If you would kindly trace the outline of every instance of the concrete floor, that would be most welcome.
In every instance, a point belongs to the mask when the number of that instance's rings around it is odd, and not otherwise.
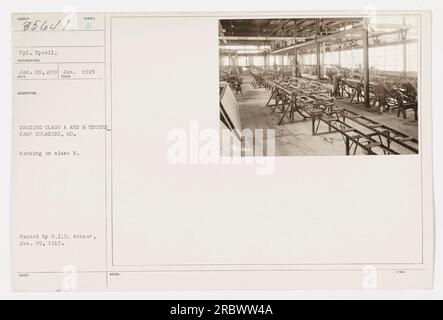
[[[310,119],[303,121],[301,116],[297,114],[294,123],[278,125],[281,117],[281,113],[271,114],[272,108],[265,106],[270,96],[270,92],[263,88],[254,89],[251,85],[252,80],[252,76],[243,76],[243,81],[242,88],[243,94],[236,95],[239,106],[242,129],[275,129],[275,156],[341,155],[345,155],[345,145],[341,134],[335,133],[324,135],[313,136]],[[345,98],[343,99],[336,99],[336,106],[347,109],[374,120],[415,138],[418,138],[418,126],[412,111],[408,109],[407,120],[397,116],[396,111],[380,113],[376,112],[367,112],[362,104],[349,103],[350,99]],[[357,154],[365,154],[362,152],[357,152]]]

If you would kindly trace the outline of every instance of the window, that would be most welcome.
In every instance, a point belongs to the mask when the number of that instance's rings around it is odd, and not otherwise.
[[[253,56],[253,65],[256,66],[263,66],[264,64],[264,57],[262,56]]]
[[[247,61],[247,57],[245,56],[238,56],[238,66],[246,66],[248,65]]]
[[[303,57],[303,64],[306,65],[315,65],[316,63],[316,54],[314,53],[308,53],[310,54],[305,54]]]
[[[221,66],[229,66],[230,64],[229,57],[227,56],[222,56],[221,62]]]
[[[332,57],[332,52],[326,52],[323,54],[324,64],[327,65],[331,65],[333,64]]]
[[[341,66],[347,68],[352,68],[352,57],[351,50],[344,50],[342,51],[341,52]]]
[[[324,58],[324,64],[327,65],[338,65],[339,63],[339,53],[336,51],[332,52],[326,52]]]
[[[369,51],[369,66],[378,70],[389,71],[403,71],[403,45],[397,45],[395,46],[390,46],[370,48]]]
[[[274,66],[272,65],[276,64],[275,56],[274,55],[270,55],[269,58],[269,65]]]
[[[352,60],[354,68],[363,68],[363,49],[353,49],[352,52]]]
[[[288,65],[289,63],[289,59],[288,55],[284,55],[286,56],[283,56],[283,65]]]

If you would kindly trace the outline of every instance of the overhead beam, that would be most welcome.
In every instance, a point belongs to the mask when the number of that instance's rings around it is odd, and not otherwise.
[[[319,37],[313,40],[300,43],[284,48],[278,49],[269,54],[274,54],[283,52],[287,50],[291,50],[296,48],[300,48],[308,46],[315,46],[317,41],[321,42],[325,42],[330,40],[334,41],[338,38],[361,38],[363,33],[359,33],[364,29],[362,25],[356,27],[338,32],[325,36]],[[370,38],[393,34],[401,32],[401,30],[394,31],[386,32],[379,33],[381,32],[372,32],[374,33],[368,31],[368,37]],[[407,40],[407,42],[412,42],[417,41],[414,39]],[[388,42],[386,45],[390,45]],[[376,47],[377,45],[372,46]]]
[[[260,36],[222,36],[218,38],[223,41],[223,40],[230,41],[289,41],[294,39],[294,37],[280,37],[274,36],[276,37]]]
[[[271,36],[276,32],[281,29],[288,23],[292,20],[288,19],[287,19],[272,31],[269,34],[269,36]]]
[[[363,26],[358,26],[351,29],[345,30],[332,34],[326,36],[318,37],[318,38],[314,40],[308,41],[284,48],[273,51],[271,54],[275,54],[278,53],[297,48],[300,48],[308,46],[315,46],[317,42],[322,42],[339,37],[346,34],[355,32],[359,32],[363,30]]]
[[[265,54],[263,53],[249,53],[246,52],[242,53],[236,53],[237,57],[244,56],[265,56]],[[221,53],[221,56],[229,56],[229,54],[233,54],[233,52],[229,52],[225,51]]]

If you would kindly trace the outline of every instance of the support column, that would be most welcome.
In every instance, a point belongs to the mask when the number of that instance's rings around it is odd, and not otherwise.
[[[322,67],[320,71],[321,78],[323,77],[325,66],[325,60],[326,48],[323,42],[322,47],[321,65]]]
[[[295,76],[298,77],[298,52],[296,47],[294,50],[294,64],[295,72]]]
[[[369,22],[367,18],[364,18],[363,21],[363,52],[364,58],[363,65],[364,87],[364,103],[366,107],[369,107],[370,103],[369,102],[369,51],[368,22]]]
[[[319,26],[319,19],[316,19],[316,33],[315,37],[316,45],[316,57],[317,75],[317,79],[320,80],[321,78],[321,71],[320,52],[320,43],[318,42]]]
[[[298,56],[297,48],[294,48],[294,73],[297,78],[298,74],[298,59],[297,54]],[[294,45],[298,44],[297,43],[297,21],[298,20],[294,19]]]
[[[407,72],[407,42],[406,44],[407,38],[406,20],[403,16],[402,21],[402,23],[404,27],[400,32],[402,42],[403,52],[403,76],[407,77],[406,76]]]
[[[408,69],[407,62],[407,42],[406,44],[407,36],[407,31],[405,30],[401,32],[403,51],[403,74],[406,78],[407,72],[407,67]]]

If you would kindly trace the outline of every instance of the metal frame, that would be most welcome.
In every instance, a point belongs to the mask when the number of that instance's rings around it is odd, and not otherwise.
[[[295,88],[289,80],[284,86],[283,81],[277,82],[262,75],[253,75],[265,84],[265,88],[272,91],[266,105],[272,108],[272,113],[279,111],[282,115],[279,121],[278,125],[284,124],[286,116],[292,124],[295,120],[294,114],[297,113],[302,116],[303,120],[311,118],[312,122],[312,135],[321,135],[335,133],[341,134],[345,144],[345,155],[355,155],[359,147],[369,155],[386,154],[400,154],[399,149],[405,149],[412,153],[418,154],[418,140],[387,126],[361,115],[347,109],[336,109],[333,98],[329,98],[317,93],[308,92],[309,96],[302,93],[307,91],[300,88]],[[327,131],[319,131],[322,124],[327,126]],[[273,99],[275,103],[271,103]]]
[[[418,154],[418,140],[385,125],[379,123],[373,120],[346,109],[337,109],[331,112],[323,111],[313,114],[312,121],[312,134],[317,135],[333,133],[341,133],[344,138],[346,155],[350,155],[353,146],[354,148],[353,154],[355,155],[358,147],[364,150],[369,154],[382,154],[376,151],[380,151],[384,154],[401,154],[392,147],[395,146],[406,149],[413,153]],[[320,123],[325,123],[328,127],[328,131],[319,132]],[[370,131],[369,133],[365,133],[357,127],[362,127],[362,129]]]

